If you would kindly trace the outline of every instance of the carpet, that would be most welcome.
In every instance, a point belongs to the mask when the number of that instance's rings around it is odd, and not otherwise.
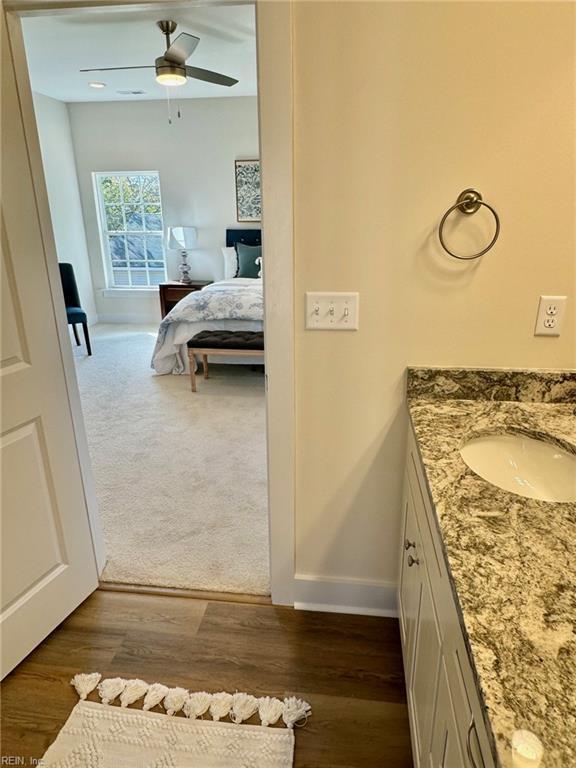
[[[149,366],[156,335],[155,330],[129,326],[96,325],[91,329],[93,357],[86,357],[83,348],[73,348],[107,556],[102,580],[133,584],[255,594],[269,594],[269,573],[264,376],[246,366],[211,366],[211,379],[199,382],[197,394],[191,394],[188,376],[154,375]]]

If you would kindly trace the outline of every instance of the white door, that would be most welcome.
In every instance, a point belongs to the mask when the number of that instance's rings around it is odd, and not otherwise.
[[[38,644],[97,586],[97,572],[55,317],[64,311],[61,299],[54,306],[49,287],[47,260],[56,257],[43,240],[28,151],[3,10],[0,14],[1,34],[2,125],[1,284],[1,306],[2,340],[0,372],[2,395],[2,416],[0,449],[2,475],[1,538],[1,578],[0,626],[2,645],[0,674],[2,678]]]

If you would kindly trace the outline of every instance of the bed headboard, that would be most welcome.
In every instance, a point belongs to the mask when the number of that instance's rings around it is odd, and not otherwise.
[[[261,229],[226,229],[226,247],[234,247],[237,242],[252,246],[261,245]]]

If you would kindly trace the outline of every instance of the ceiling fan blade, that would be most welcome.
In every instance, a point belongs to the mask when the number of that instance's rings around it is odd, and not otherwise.
[[[164,54],[164,58],[175,63],[182,65],[194,51],[201,39],[188,33],[181,33],[171,44]]]
[[[215,84],[226,86],[232,86],[236,84],[238,80],[212,71],[196,67],[186,66],[186,73],[189,77]]]
[[[94,68],[84,69],[78,70],[81,72],[90,72],[113,71],[125,70],[144,69],[154,69],[154,66],[130,66],[126,67],[112,67]]]

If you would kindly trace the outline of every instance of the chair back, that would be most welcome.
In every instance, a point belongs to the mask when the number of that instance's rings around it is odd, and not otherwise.
[[[68,263],[59,263],[60,273],[65,303],[66,307],[81,307],[79,294],[72,264]]]

